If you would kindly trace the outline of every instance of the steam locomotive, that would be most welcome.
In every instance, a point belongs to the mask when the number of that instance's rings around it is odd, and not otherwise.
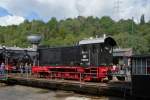
[[[92,38],[79,41],[78,45],[65,47],[39,47],[37,51],[38,53],[38,64],[32,67],[32,74],[37,77],[51,78],[51,79],[55,78],[62,79],[68,79],[77,80],[90,81],[95,80],[100,81],[107,77],[108,77],[108,73],[112,66],[113,61],[113,57],[112,53],[113,51],[113,47],[116,46],[116,43],[114,39],[110,37],[105,37],[105,36],[101,38]]]
[[[31,64],[32,62],[33,64],[33,59],[35,58],[35,54],[36,54],[34,50],[27,50],[27,48],[25,49],[26,48],[11,47],[0,47],[0,66],[3,62],[5,64],[5,68],[6,72],[19,72],[20,70],[20,64],[25,65],[25,63]]]

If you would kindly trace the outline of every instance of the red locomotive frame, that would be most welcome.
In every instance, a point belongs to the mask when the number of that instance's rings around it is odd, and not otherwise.
[[[107,66],[93,67],[89,67],[85,68],[80,66],[33,66],[32,69],[32,74],[36,77],[41,78],[39,77],[54,79],[66,79],[82,81],[91,81],[95,80],[96,81],[100,81],[107,77],[107,73],[109,69],[110,67],[111,69],[111,66]]]

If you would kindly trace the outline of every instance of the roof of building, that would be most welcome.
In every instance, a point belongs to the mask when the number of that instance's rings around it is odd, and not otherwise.
[[[133,53],[132,48],[116,48],[118,49],[114,49],[113,52],[113,56],[120,56],[118,57],[128,56],[129,57],[133,55]]]
[[[132,51],[132,48],[117,48],[113,50],[116,52],[127,52],[125,51],[129,52],[127,51]]]
[[[138,55],[133,55],[132,58],[150,58],[150,54],[140,54]]]

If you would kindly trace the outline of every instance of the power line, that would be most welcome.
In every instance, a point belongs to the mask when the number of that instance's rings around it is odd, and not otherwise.
[[[121,8],[122,1],[120,0],[115,0],[114,5],[114,13],[115,15],[114,16],[116,20],[122,19],[121,18],[121,12],[122,12],[120,8]]]

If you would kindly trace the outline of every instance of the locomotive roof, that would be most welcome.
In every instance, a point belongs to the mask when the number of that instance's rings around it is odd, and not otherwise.
[[[115,40],[113,38],[109,37],[103,37],[101,38],[87,39],[79,41],[79,45],[90,44],[103,43],[108,44],[112,46],[116,46],[117,45]]]

